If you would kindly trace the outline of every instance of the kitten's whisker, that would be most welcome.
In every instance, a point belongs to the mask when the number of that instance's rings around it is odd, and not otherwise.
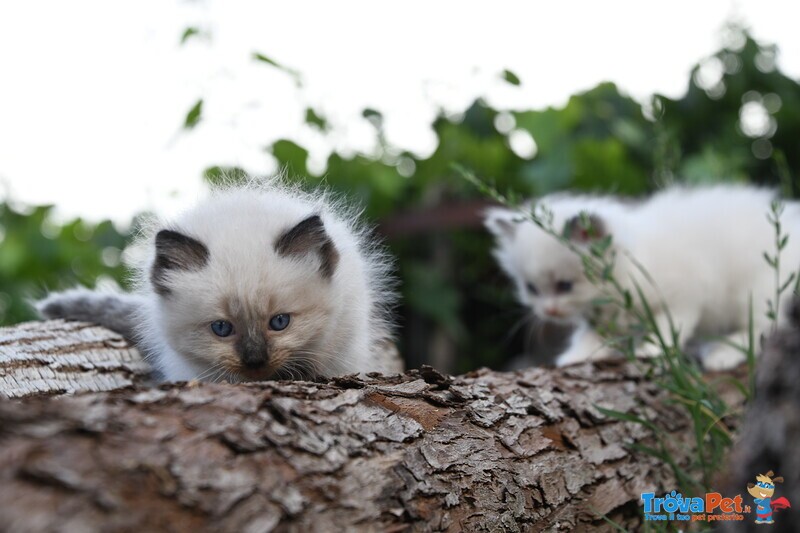
[[[216,365],[213,366],[206,369],[202,372],[194,377],[193,379],[199,381],[205,381],[208,377],[210,375],[216,370]]]
[[[291,372],[297,371],[298,377],[300,379],[310,379],[315,375],[319,374],[317,367],[319,363],[319,356],[315,354],[294,352],[290,360],[283,366]]]
[[[506,336],[507,343],[523,326],[528,325],[534,315],[527,309],[522,309],[522,315],[513,323]]]
[[[214,378],[214,382],[217,383],[221,382],[229,371],[225,366],[222,366],[216,373]]]
[[[528,329],[527,333],[523,338],[523,347],[525,354],[536,357],[537,349],[541,347],[544,339],[544,333],[545,323],[534,314],[530,314],[527,321]]]
[[[219,371],[219,369],[223,367],[223,362],[216,362],[194,378],[199,381],[203,381],[210,376],[213,375]]]
[[[321,368],[325,374],[331,375],[343,365],[336,365],[336,363],[347,363],[349,359],[341,354],[316,352],[306,349],[294,351],[292,358],[296,360],[302,360],[310,363],[318,375]]]

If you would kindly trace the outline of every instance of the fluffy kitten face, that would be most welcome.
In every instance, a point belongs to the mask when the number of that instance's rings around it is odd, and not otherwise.
[[[163,230],[156,235],[156,253],[151,269],[150,281],[159,298],[158,308],[167,341],[174,350],[203,370],[200,379],[260,380],[282,375],[307,376],[316,373],[315,363],[319,363],[319,343],[333,320],[334,308],[339,297],[334,280],[337,270],[339,255],[319,215],[306,216],[288,228],[276,221],[287,216],[265,221],[263,210],[253,209],[253,216],[248,216],[248,201],[242,198],[235,218],[216,219],[212,228],[203,220],[184,220],[174,230]]]
[[[563,243],[528,220],[520,220],[519,213],[503,209],[492,209],[487,213],[486,226],[495,236],[497,244],[494,254],[501,267],[515,283],[519,301],[530,309],[539,317],[559,323],[575,323],[589,310],[592,301],[600,295],[598,289],[586,279],[581,258]],[[579,246],[589,241],[588,235],[573,228],[571,239]],[[577,219],[571,219],[566,222],[568,230],[577,223]]]

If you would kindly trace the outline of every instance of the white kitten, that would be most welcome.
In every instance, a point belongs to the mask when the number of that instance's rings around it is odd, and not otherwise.
[[[763,257],[764,252],[775,255],[775,231],[768,219],[774,192],[753,187],[729,185],[699,188],[669,188],[639,203],[614,198],[558,194],[542,198],[536,204],[553,214],[552,227],[580,250],[587,251],[595,240],[611,234],[615,258],[613,275],[638,302],[637,283],[653,309],[658,330],[670,340],[670,315],[683,346],[692,337],[717,338],[704,346],[703,365],[710,370],[734,367],[745,359],[742,351],[719,339],[719,335],[740,346],[747,346],[750,298],[755,337],[768,331],[773,323],[767,318],[768,300],[775,300],[775,273]],[[594,300],[601,296],[601,288],[587,280],[581,258],[564,243],[514,211],[499,208],[488,211],[485,223],[496,238],[495,256],[503,270],[515,281],[519,300],[538,316],[552,320],[572,323],[576,326],[568,347],[557,359],[558,366],[607,357],[614,353],[587,321]],[[800,266],[800,205],[790,201],[781,216],[783,233],[790,235],[787,247],[780,253],[783,280]],[[638,347],[637,356],[659,355],[661,349],[653,342]],[[610,311],[607,306],[598,310],[607,318]]]
[[[334,204],[325,194],[308,195],[275,180],[216,190],[212,197],[170,222],[154,224],[133,248],[144,252],[133,265],[137,290],[132,294],[105,294],[79,289],[49,296],[37,306],[44,317],[66,318],[100,323],[131,337],[167,380],[206,379],[251,380],[278,377],[310,377],[374,371],[390,372],[400,370],[399,358],[386,357],[391,326],[387,309],[392,299],[388,259],[353,222],[357,216]]]

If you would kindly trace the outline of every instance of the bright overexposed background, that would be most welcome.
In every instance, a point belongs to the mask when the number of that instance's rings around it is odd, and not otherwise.
[[[360,114],[366,106],[383,112],[388,142],[425,157],[437,144],[429,124],[441,108],[451,114],[463,111],[476,96],[484,96],[496,108],[537,108],[563,105],[570,95],[608,79],[642,102],[655,92],[676,98],[685,91],[690,67],[725,43],[725,23],[735,21],[744,24],[757,40],[779,45],[778,67],[792,78],[800,77],[800,4],[792,0],[638,2],[634,1],[486,2],[443,1],[365,2],[361,1],[268,3],[224,0],[110,2],[101,0],[37,1],[0,3],[0,200],[7,196],[24,203],[57,203],[60,215],[124,221],[143,209],[172,210],[192,200],[202,188],[202,169],[215,164],[237,165],[257,174],[275,171],[275,162],[263,148],[278,138],[296,139],[311,150],[309,168],[322,174],[330,150],[371,152],[375,133]],[[333,134],[324,139],[303,123],[307,106],[322,110],[333,126]],[[202,122],[192,131],[181,130],[187,111],[201,97],[205,100]],[[300,84],[293,76],[254,60],[253,52],[262,53],[299,73]],[[519,88],[501,81],[500,72],[511,69],[523,82]],[[188,26],[201,30],[181,47],[181,35]]]

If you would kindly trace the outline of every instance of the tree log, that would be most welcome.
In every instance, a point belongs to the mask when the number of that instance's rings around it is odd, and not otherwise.
[[[640,522],[639,497],[643,491],[670,491],[677,486],[669,467],[629,446],[635,443],[653,446],[654,436],[645,426],[603,416],[597,406],[644,416],[674,436],[672,453],[680,461],[689,460],[691,431],[683,412],[668,402],[665,393],[627,363],[610,361],[561,369],[529,369],[508,374],[483,370],[453,379],[428,368],[393,376],[344,377],[322,382],[266,382],[246,384],[178,384],[149,388],[137,385],[118,391],[0,401],[0,524],[9,531],[319,531],[342,530],[385,531],[518,531],[612,529],[607,519],[629,528]],[[52,335],[48,343],[74,326],[56,323],[41,327],[67,328]],[[75,326],[89,336],[92,351],[101,336]],[[41,362],[46,351],[30,349],[31,357]],[[92,361],[106,360],[95,352]]]
[[[149,368],[136,350],[118,334],[103,328],[84,323],[55,320],[43,322],[30,322],[11,327],[0,328],[0,396],[19,398],[34,395],[53,395],[86,391],[108,391],[146,382]]]

